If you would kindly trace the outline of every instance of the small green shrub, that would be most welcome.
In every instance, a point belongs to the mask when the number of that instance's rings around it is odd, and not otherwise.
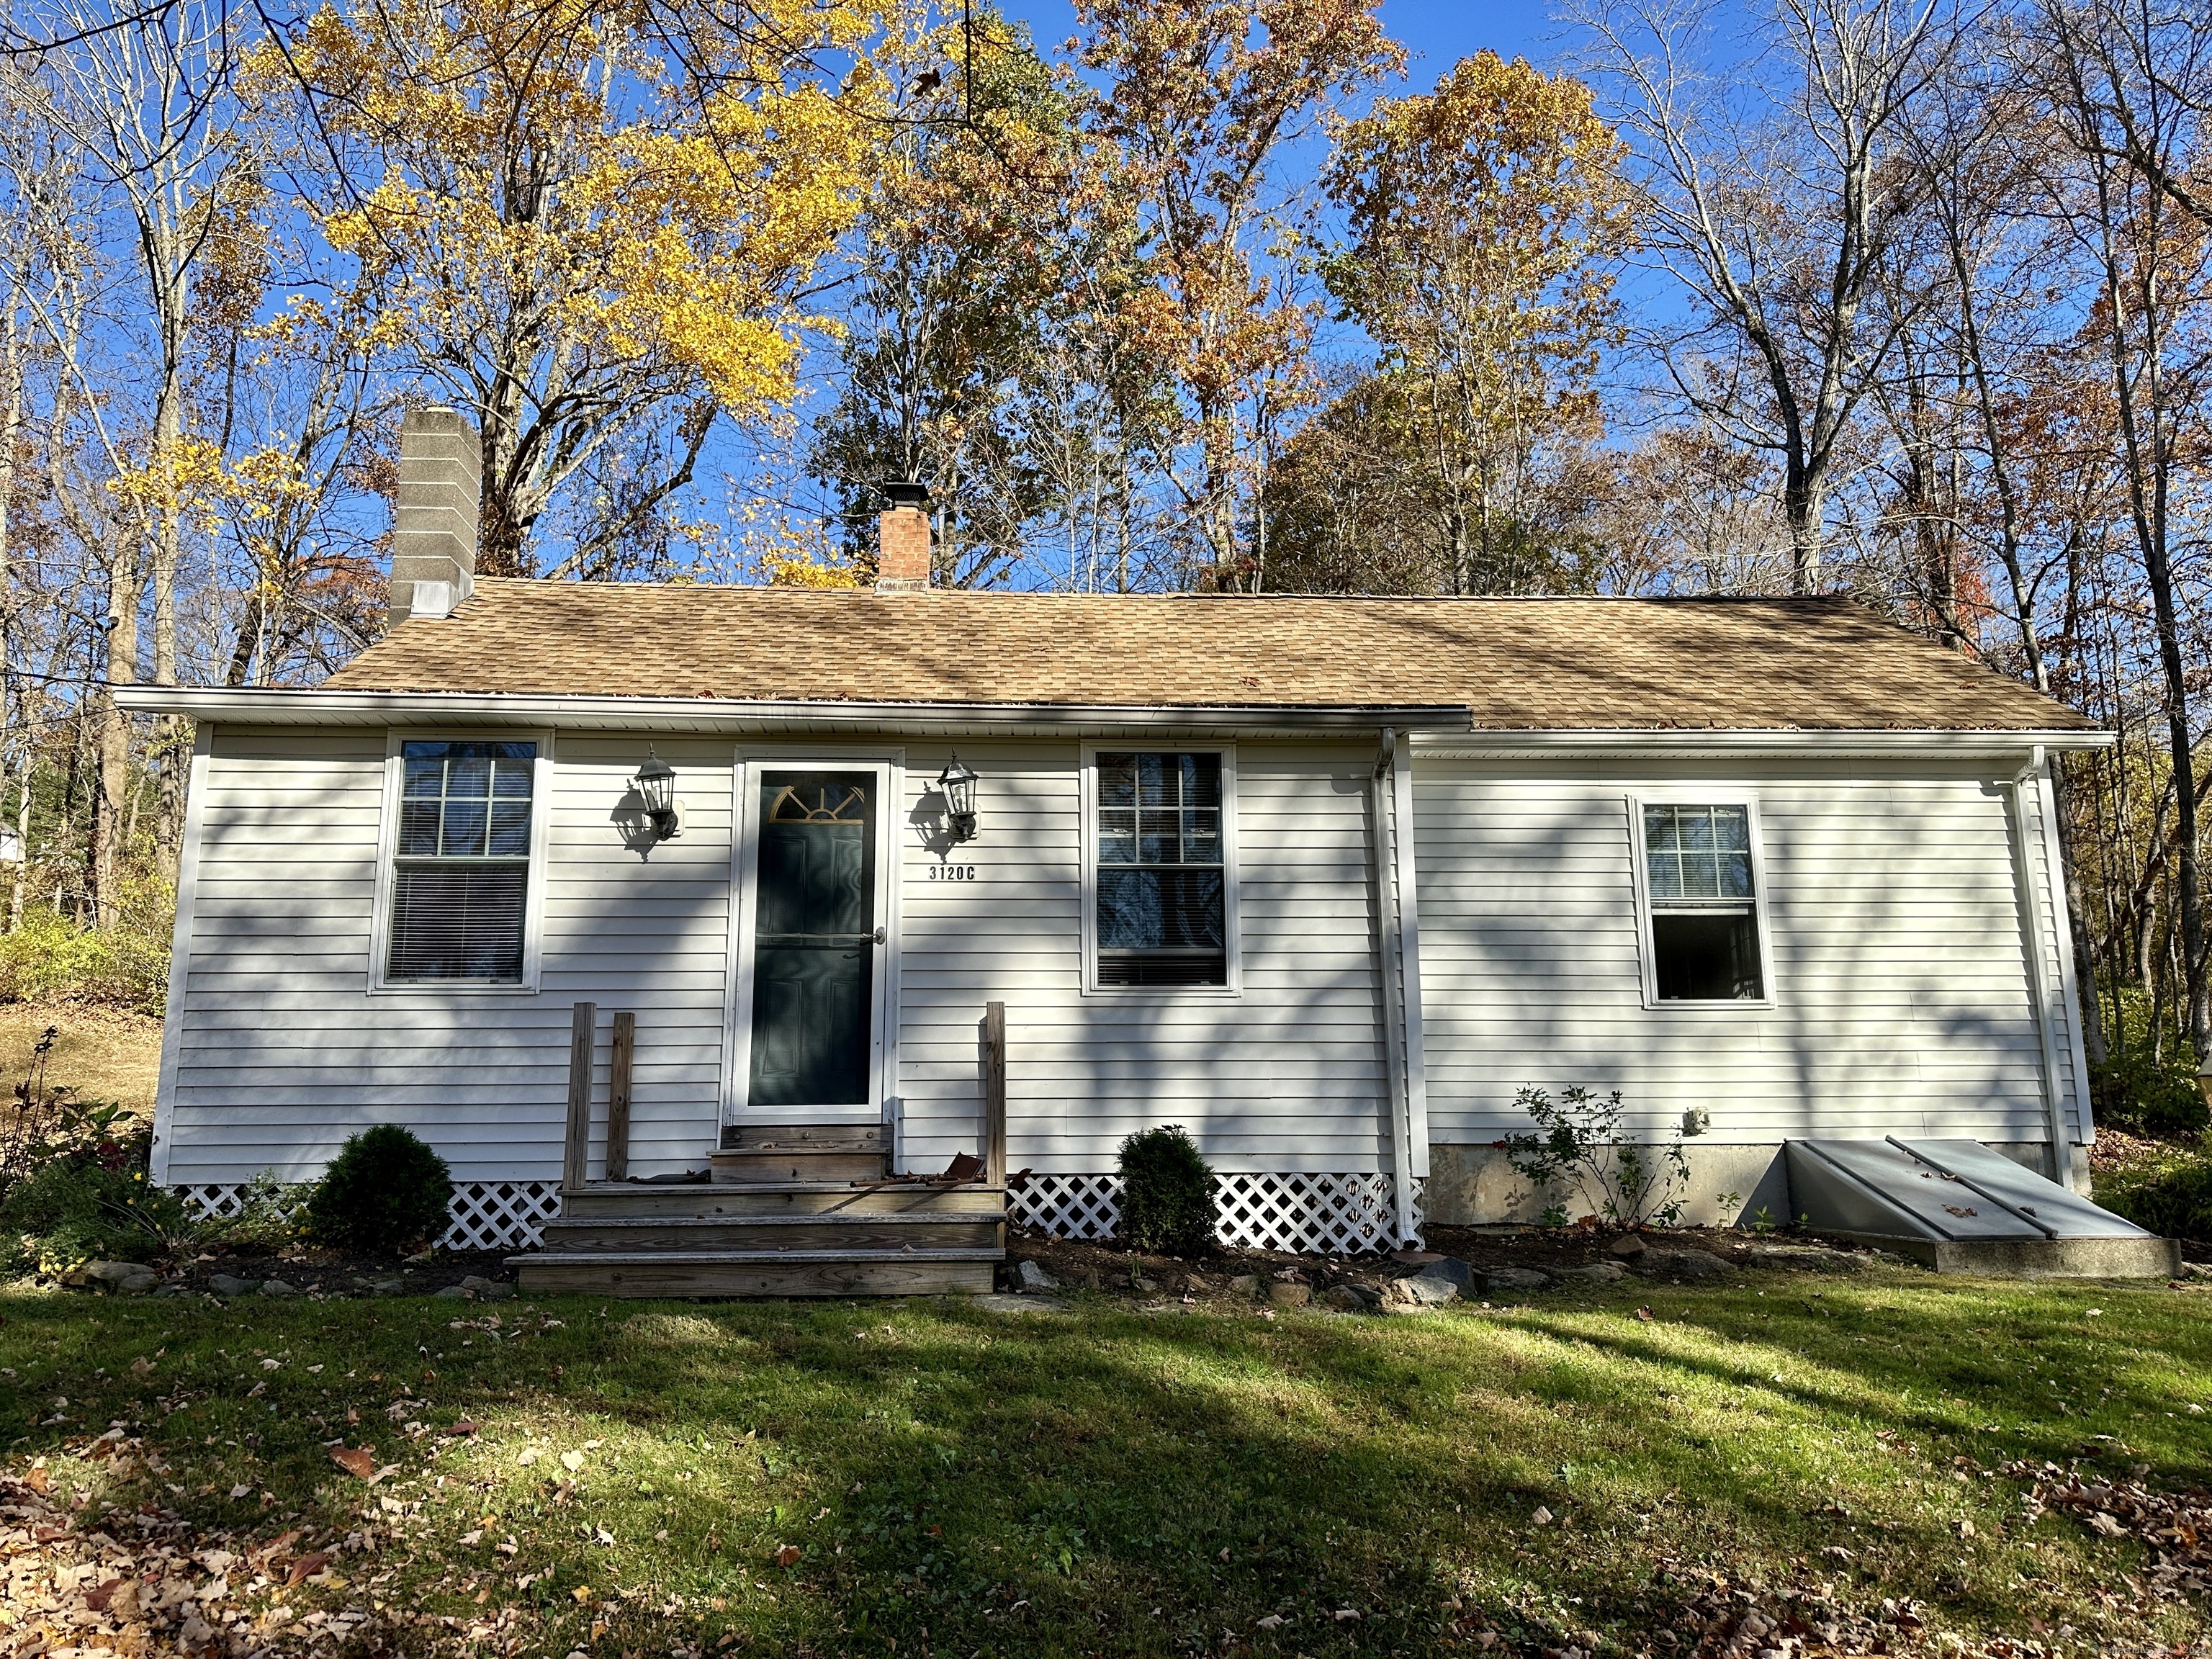
[[[1121,1229],[1124,1238],[1138,1249],[1188,1258],[1203,1255],[1212,1246],[1216,1219],[1212,1170],[1188,1133],[1179,1125],[1135,1132],[1125,1139],[1120,1149],[1120,1170],[1122,1182]]]
[[[173,1254],[198,1236],[198,1227],[180,1198],[151,1183],[146,1166],[147,1141],[143,1136],[127,1143],[105,1142],[97,1155],[52,1158],[11,1186],[0,1206],[0,1231],[13,1238],[15,1261],[53,1273],[89,1260],[149,1261]]]
[[[256,1250],[273,1252],[300,1240],[307,1218],[306,1207],[313,1190],[313,1183],[287,1183],[272,1170],[264,1169],[240,1191],[240,1208],[234,1213],[207,1222],[204,1231],[207,1240]]]
[[[1672,1142],[1651,1147],[1624,1138],[1621,1127],[1626,1110],[1620,1091],[1601,1096],[1581,1085],[1571,1085],[1555,1102],[1543,1089],[1524,1085],[1515,1102],[1534,1120],[1538,1132],[1510,1134],[1494,1145],[1504,1150],[1513,1168],[1550,1200],[1541,1218],[1545,1225],[1565,1225],[1570,1218],[1564,1200],[1572,1189],[1589,1212],[1626,1227],[1650,1224],[1669,1227],[1680,1221],[1689,1174],[1683,1143],[1685,1134],[1701,1132],[1705,1120],[1701,1110],[1687,1113]]]
[[[2192,1147],[2173,1147],[2098,1176],[2094,1183],[2094,1201],[2142,1227],[2166,1237],[2212,1240],[2212,1150],[2201,1144]]]
[[[397,1125],[380,1125],[356,1133],[347,1141],[306,1202],[307,1229],[318,1241],[338,1249],[364,1253],[384,1253],[434,1241],[445,1231],[451,1199],[451,1178],[445,1161],[410,1132]]]

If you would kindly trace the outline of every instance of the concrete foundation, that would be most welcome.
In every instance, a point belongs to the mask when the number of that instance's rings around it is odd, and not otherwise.
[[[1446,1226],[1535,1222],[1550,1204],[1558,1203],[1575,1219],[1588,1209],[1571,1191],[1540,1194],[1513,1169],[1504,1149],[1487,1144],[1431,1144],[1430,1176],[1424,1188],[1423,1211],[1428,1221]],[[1795,1221],[1781,1144],[1724,1144],[1700,1139],[1684,1144],[1692,1177],[1683,1194],[1685,1224],[1726,1225],[1757,1218],[1762,1208],[1778,1225]],[[1990,1147],[2022,1166],[2086,1194],[2089,1186],[2087,1148],[2073,1147],[2068,1162],[2071,1182],[2056,1173],[2048,1143],[1996,1143]]]
[[[2011,1279],[2074,1278],[2175,1278],[2182,1270],[2178,1241],[2153,1237],[2112,1237],[1940,1241],[1850,1232],[1830,1232],[1823,1235],[1868,1244],[1942,1273]]]

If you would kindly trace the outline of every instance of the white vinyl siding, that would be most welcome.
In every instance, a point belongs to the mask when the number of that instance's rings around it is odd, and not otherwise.
[[[925,825],[907,823],[950,750],[921,742],[907,746],[907,806],[902,812],[901,1141],[906,1168],[934,1170],[979,1143],[978,1024],[988,1000],[1007,1003],[1009,1169],[1064,1173],[1112,1170],[1122,1136],[1153,1124],[1183,1123],[1221,1170],[1373,1171],[1389,1164],[1366,807],[1372,748],[1242,741],[1234,752],[1241,996],[1225,997],[1218,988],[1122,988],[1086,995],[1083,988],[1082,799],[1077,743],[978,743],[962,738],[961,757],[977,771],[981,836],[950,850],[948,862],[975,867],[974,881],[932,880]],[[1099,742],[1098,748],[1169,750],[1176,744]]]
[[[1521,1085],[1623,1090],[1638,1133],[1669,1136],[1688,1107],[1708,1109],[1713,1144],[1771,1144],[1791,1136],[1946,1135],[2014,1143],[2049,1139],[2040,1051],[2022,945],[2005,788],[1986,777],[1869,776],[1875,763],[1773,765],[1755,776],[1593,761],[1549,769],[1425,757],[1416,775],[1419,901],[1430,1123],[1435,1142],[1486,1145],[1523,1122],[1511,1102]],[[1640,973],[1633,837],[1622,799],[1641,789],[1669,799],[1756,798],[1761,816],[1770,1006],[1645,1002]],[[2046,902],[2043,944],[2052,987],[2060,978]]]
[[[702,1164],[716,1129],[727,958],[731,747],[725,740],[659,741],[687,809],[684,835],[640,860],[616,818],[646,744],[626,737],[564,733],[556,750],[549,799],[538,995],[495,988],[406,986],[369,991],[386,737],[382,732],[257,732],[217,728],[206,761],[195,913],[189,925],[169,1123],[167,1178],[179,1184],[244,1181],[266,1167],[291,1177],[316,1174],[352,1131],[381,1121],[404,1123],[441,1152],[459,1181],[556,1180],[560,1172],[571,1003],[585,999],[599,1004],[595,1126],[603,1125],[612,1012],[628,1007],[638,1015],[630,1165],[639,1174]]]

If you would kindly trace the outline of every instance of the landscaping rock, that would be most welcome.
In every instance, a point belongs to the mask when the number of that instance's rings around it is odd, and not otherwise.
[[[396,1297],[406,1294],[407,1287],[404,1279],[398,1278],[389,1278],[371,1282],[368,1288],[371,1294],[379,1297]]]
[[[1553,1281],[1550,1274],[1537,1269],[1510,1267],[1487,1268],[1481,1273],[1482,1287],[1488,1294],[1540,1290],[1549,1285]]]
[[[1619,1261],[1600,1261],[1562,1271],[1558,1276],[1563,1279],[1573,1279],[1598,1283],[1609,1283],[1623,1279],[1626,1275],[1626,1270]]]
[[[1291,1309],[1307,1306],[1311,1299],[1311,1288],[1304,1284],[1278,1282],[1268,1285],[1268,1297],[1271,1304],[1278,1308]]]
[[[299,1288],[280,1279],[271,1279],[262,1282],[259,1286],[259,1293],[264,1297],[282,1298],[299,1296],[302,1293]]]
[[[82,1268],[82,1278],[88,1283],[103,1286],[112,1292],[122,1294],[143,1294],[153,1290],[161,1284],[161,1276],[153,1269],[141,1263],[117,1261],[95,1261]]]
[[[468,1300],[475,1299],[473,1293],[459,1284],[445,1286],[434,1293],[434,1299]]]
[[[1417,1276],[1446,1280],[1463,1294],[1475,1287],[1476,1272],[1467,1261],[1457,1258],[1443,1256],[1420,1266]]]
[[[1689,1249],[1647,1250],[1634,1261],[1636,1271],[1644,1275],[1690,1279],[1709,1279],[1724,1275],[1731,1269],[1729,1263],[1706,1251]]]
[[[1024,1260],[1018,1263],[1017,1275],[1021,1289],[1025,1291],[1048,1291],[1060,1288],[1060,1282],[1035,1260]]]
[[[1863,1271],[1868,1264],[1863,1257],[1844,1251],[1812,1245],[1759,1243],[1747,1246],[1743,1257],[1751,1265],[1767,1268],[1852,1273]]]
[[[1643,1255],[1648,1249],[1645,1242],[1640,1236],[1632,1233],[1616,1238],[1609,1247],[1610,1255],[1626,1259],[1631,1259]]]
[[[477,1299],[497,1300],[510,1298],[515,1293],[514,1286],[501,1281],[486,1279],[477,1275],[468,1275],[460,1281],[460,1289],[473,1294]]]
[[[1431,1275],[1426,1271],[1393,1280],[1386,1290],[1386,1304],[1395,1310],[1410,1311],[1443,1305],[1460,1299],[1460,1287],[1446,1275]]]
[[[231,1274],[210,1274],[206,1283],[208,1289],[217,1297],[235,1297],[251,1293],[257,1288],[256,1282],[237,1278]]]
[[[1350,1285],[1338,1285],[1327,1291],[1322,1297],[1322,1304],[1338,1311],[1354,1313],[1363,1311],[1367,1304],[1357,1289]]]
[[[1255,1297],[1259,1291],[1259,1280],[1256,1275],[1246,1274],[1234,1277],[1230,1280],[1229,1290],[1231,1294],[1248,1298]]]

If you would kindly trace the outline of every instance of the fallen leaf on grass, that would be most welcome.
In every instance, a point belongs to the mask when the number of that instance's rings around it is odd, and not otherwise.
[[[1271,1613],[1260,1618],[1256,1622],[1257,1626],[1261,1629],[1273,1630],[1279,1628],[1286,1622],[1283,1615],[1276,1613]]]
[[[118,1589],[127,1581],[120,1577],[110,1580],[85,1593],[83,1599],[85,1606],[92,1611],[104,1613],[109,1610],[110,1602]]]
[[[573,1474],[580,1471],[583,1465],[585,1459],[580,1452],[571,1451],[562,1454],[559,1460],[563,1468]]]
[[[802,1553],[799,1546],[786,1543],[773,1553],[772,1560],[777,1566],[787,1568],[796,1564],[800,1558]]]
[[[130,1368],[132,1373],[142,1377],[151,1373],[154,1369],[153,1364],[142,1355],[133,1359]]]
[[[2093,1529],[2107,1537],[2117,1537],[2124,1535],[2126,1530],[2112,1515],[2100,1510],[2093,1513],[2087,1517],[2087,1523]]]
[[[1351,1608],[1336,1609],[1333,1616],[1337,1622],[1358,1621],[1361,1618],[1361,1614],[1358,1610]]]
[[[481,1425],[472,1420],[460,1419],[440,1432],[443,1437],[455,1437],[472,1436],[479,1431]]]
[[[373,1451],[369,1447],[350,1449],[339,1445],[328,1449],[332,1462],[358,1478],[366,1480],[374,1478],[375,1466]]]
[[[542,1456],[543,1449],[536,1446],[530,1446],[524,1449],[519,1455],[517,1460],[518,1466],[527,1467]]]
[[[250,1485],[242,1484],[234,1486],[229,1493],[229,1498],[234,1501],[251,1495],[252,1488]]]
[[[316,1552],[299,1559],[294,1562],[287,1572],[285,1579],[288,1587],[295,1587],[326,1567],[331,1558],[327,1552]]]
[[[1534,1524],[1540,1527],[1551,1523],[1554,1517],[1547,1507],[1539,1506],[1532,1516]]]
[[[1635,1311],[1635,1317],[1641,1322],[1654,1322],[1654,1316],[1650,1307],[1639,1307]]]

